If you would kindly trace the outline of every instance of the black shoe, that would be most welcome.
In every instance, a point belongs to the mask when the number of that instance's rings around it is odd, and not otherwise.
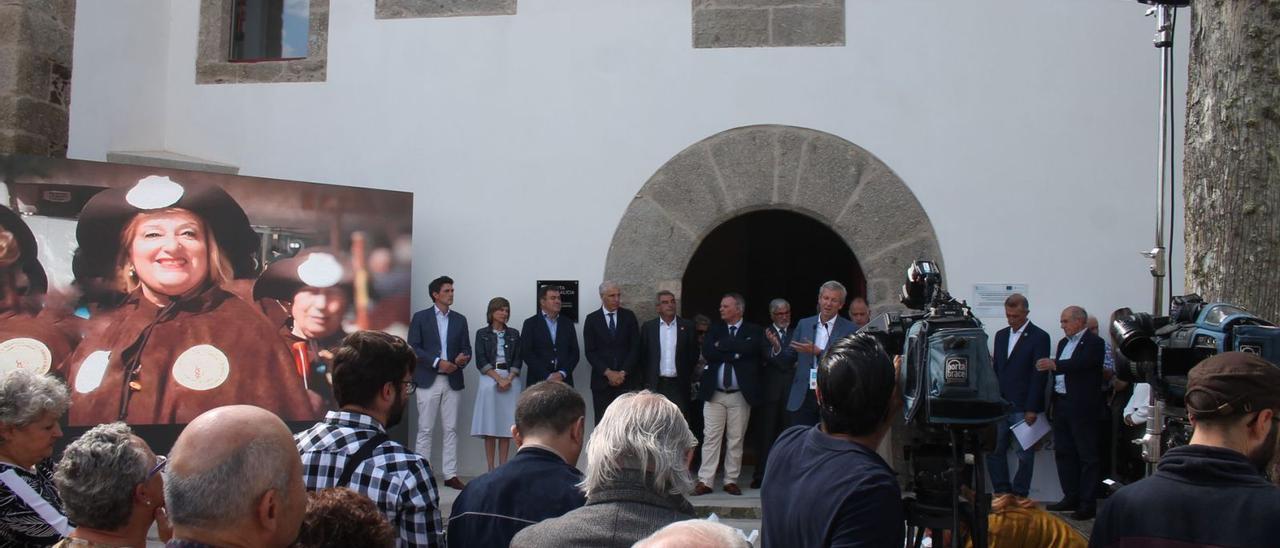
[[[1078,509],[1079,503],[1075,500],[1063,498],[1064,499],[1056,503],[1047,506],[1046,510],[1055,512],[1074,511]]]
[[[753,489],[760,489],[762,482],[762,480],[758,478],[754,478],[751,482],[750,484],[750,488]]]
[[[1093,519],[1096,514],[1096,509],[1092,507],[1082,507],[1082,508],[1072,513],[1070,517],[1074,520],[1079,521],[1085,521]]]

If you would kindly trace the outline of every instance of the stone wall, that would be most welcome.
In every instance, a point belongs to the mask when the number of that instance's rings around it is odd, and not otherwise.
[[[375,15],[376,19],[417,18],[470,16],[515,15],[517,0],[376,0]]]
[[[845,13],[844,0],[693,0],[693,44],[695,48],[834,46],[845,46]]]
[[[69,112],[75,0],[11,0],[0,3],[0,152],[65,157],[68,143]]]

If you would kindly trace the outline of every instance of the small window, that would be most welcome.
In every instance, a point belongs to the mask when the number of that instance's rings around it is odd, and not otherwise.
[[[308,45],[310,0],[233,0],[231,19],[232,23],[230,61],[263,61],[308,58]]]

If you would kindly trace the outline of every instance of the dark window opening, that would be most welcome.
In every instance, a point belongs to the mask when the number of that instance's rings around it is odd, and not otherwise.
[[[232,10],[232,25],[230,61],[258,61],[297,59],[308,57],[309,20],[310,0],[234,0]]]
[[[779,210],[767,210],[745,214],[727,221],[712,231],[699,246],[685,271],[682,282],[682,316],[691,318],[696,314],[705,314],[714,321],[719,321],[718,308],[722,296],[728,292],[740,292],[747,301],[746,319],[762,326],[769,326],[768,302],[775,298],[785,298],[792,306],[792,322],[815,314],[819,287],[828,280],[836,280],[845,285],[849,292],[842,314],[847,316],[847,299],[866,295],[866,282],[862,269],[852,251],[837,234],[824,224],[802,214]]]

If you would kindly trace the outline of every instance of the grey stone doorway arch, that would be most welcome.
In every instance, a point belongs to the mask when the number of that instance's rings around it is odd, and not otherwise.
[[[632,200],[614,234],[606,260],[605,278],[620,283],[625,303],[643,317],[654,317],[653,295],[663,288],[681,296],[681,281],[688,263],[705,237],[724,222],[745,213],[767,209],[782,209],[809,216],[830,227],[851,249],[864,271],[872,311],[877,313],[895,307],[907,266],[914,260],[928,258],[942,266],[942,255],[934,228],[914,194],[894,172],[870,152],[838,136],[810,129],[783,125],[757,125],[731,129],[701,140],[680,152],[653,174]]]

